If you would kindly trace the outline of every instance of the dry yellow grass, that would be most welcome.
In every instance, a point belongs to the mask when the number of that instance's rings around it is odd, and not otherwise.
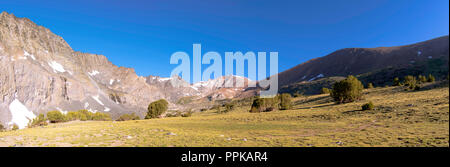
[[[241,106],[231,112],[224,114],[219,114],[212,110],[194,114],[186,118],[180,117],[146,120],[118,122],[105,121],[101,122],[72,122],[60,124],[53,124],[45,127],[25,129],[16,131],[0,132],[0,146],[161,146],[165,147],[194,146],[254,146],[258,147],[279,146],[307,147],[312,146],[408,146],[440,146],[449,147],[449,87],[410,92],[405,91],[400,87],[388,87],[366,90],[364,100],[352,103],[335,105],[327,95],[319,95],[297,98],[293,100],[295,104],[292,110],[270,112],[266,113],[248,113],[249,106]],[[376,105],[375,110],[365,111],[360,111],[361,105],[370,101]]]

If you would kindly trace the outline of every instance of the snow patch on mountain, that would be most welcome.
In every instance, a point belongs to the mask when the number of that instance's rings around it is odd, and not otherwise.
[[[322,74],[320,74],[316,76],[308,80],[308,81],[312,81],[317,79],[320,78],[324,77],[324,75]]]
[[[102,102],[101,100],[100,102],[99,95],[95,96],[90,96],[100,104],[104,106],[104,104]]]
[[[105,112],[109,112],[110,110],[110,108],[106,107],[104,109]]]
[[[100,73],[98,72],[100,71],[94,70],[92,72],[88,72],[88,73],[90,76],[94,76]]]
[[[159,78],[158,81],[162,82],[163,81],[167,81],[171,79],[172,78]]]
[[[34,56],[34,55],[27,53],[29,52],[24,51],[24,54],[25,58],[27,57],[31,57],[33,60],[37,60],[36,59]]]
[[[55,108],[63,114],[67,114],[69,112],[61,109],[62,108],[57,107]]]
[[[12,118],[8,125],[11,125],[16,124],[20,130],[26,127],[30,121],[36,117],[36,115],[32,112],[28,110],[26,106],[25,106],[17,99],[14,100],[14,101],[10,103],[9,108]]]
[[[58,63],[55,61],[50,61],[52,62],[48,62],[48,64],[51,68],[52,66],[52,68],[55,73],[60,72],[65,72],[65,70],[62,65]]]
[[[93,110],[90,108],[87,110],[92,113],[96,113],[97,111],[98,110]]]

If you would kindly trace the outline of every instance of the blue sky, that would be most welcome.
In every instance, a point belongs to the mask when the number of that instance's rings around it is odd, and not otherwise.
[[[110,0],[38,1],[14,0],[14,1],[0,1],[0,10],[12,13],[19,17],[26,17],[38,24],[46,27],[66,40],[74,50],[105,55],[115,65],[134,68],[139,76],[155,75],[167,77],[176,65],[169,64],[171,54],[177,51],[184,51],[192,55],[192,43],[202,43],[202,53],[217,51],[223,56],[226,51],[279,52],[279,72],[283,71],[310,59],[326,55],[338,49],[352,47],[371,47],[403,45],[422,41],[449,34],[449,0],[322,0],[309,1],[261,0],[207,0],[182,1],[178,0],[152,0],[148,1],[130,0],[126,1]]]

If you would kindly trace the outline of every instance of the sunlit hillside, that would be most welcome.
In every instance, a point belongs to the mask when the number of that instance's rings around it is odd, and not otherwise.
[[[348,146],[449,146],[449,90],[448,86],[432,88],[436,85],[429,85],[418,91],[407,91],[402,87],[383,87],[364,90],[364,100],[345,104],[335,104],[327,94],[297,97],[293,99],[294,106],[292,110],[276,111],[261,113],[249,113],[250,106],[238,106],[232,112],[218,114],[214,109],[196,113],[189,117],[175,117],[156,119],[118,122],[119,121],[75,121],[13,131],[0,132],[0,146],[162,146],[174,147],[187,146],[253,146],[260,147],[277,146],[312,147],[329,146],[333,147]],[[375,110],[361,111],[361,105],[370,101],[375,104]]]

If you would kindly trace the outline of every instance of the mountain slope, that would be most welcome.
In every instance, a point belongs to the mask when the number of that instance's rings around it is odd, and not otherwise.
[[[49,30],[32,22],[25,18],[18,18],[3,11],[0,15],[0,71],[0,118],[0,122],[10,126],[14,123],[22,125],[30,118],[23,114],[15,114],[23,110],[11,111],[11,103],[20,104],[35,115],[52,110],[59,110],[63,112],[70,110],[86,109],[92,112],[108,112],[114,117],[124,113],[135,112],[142,116],[146,110],[146,106],[152,101],[164,98],[164,94],[157,87],[147,84],[145,78],[137,76],[132,68],[118,67],[109,62],[105,56],[74,51],[62,38],[54,34]],[[13,122],[9,120],[26,120],[21,122]]]
[[[449,36],[444,36],[438,38],[410,45],[394,47],[364,48],[347,48],[336,51],[326,56],[310,60],[283,72],[279,73],[279,82],[280,88],[287,85],[303,81],[312,81],[320,78],[334,76],[338,76],[355,75],[364,73],[389,67],[408,67],[417,62],[422,62],[431,59],[441,58],[443,57],[448,60],[449,52]]]

